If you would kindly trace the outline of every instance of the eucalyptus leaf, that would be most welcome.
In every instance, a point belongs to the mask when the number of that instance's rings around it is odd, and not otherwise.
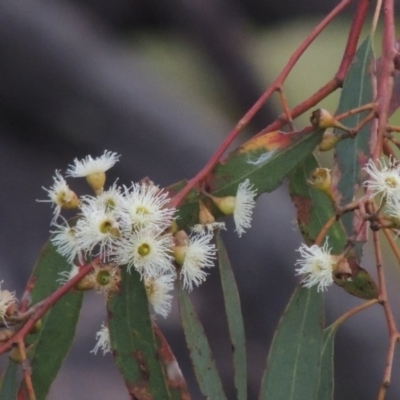
[[[294,293],[282,317],[272,342],[268,357],[266,370],[263,377],[260,395],[260,399],[289,400],[296,400],[313,399],[318,388],[319,374],[324,320],[323,295],[314,288],[310,289],[299,287]]]
[[[146,289],[139,273],[133,267],[129,273],[126,268],[121,267],[121,282],[118,292],[110,293],[107,304],[109,317],[108,323],[111,345],[116,363],[124,379],[130,395],[139,400],[146,400],[150,398],[167,400],[171,398],[166,381],[161,360],[158,355],[156,342],[149,310]]]
[[[186,291],[180,288],[179,293],[181,316],[182,323],[186,340],[196,376],[200,389],[204,396],[210,399],[216,399],[221,400],[226,399],[218,372],[212,354],[206,335],[188,295]]]
[[[66,357],[72,344],[82,304],[83,296],[82,292],[71,291],[64,296],[42,317],[40,329],[35,333],[27,336],[26,340],[27,346],[31,346],[28,355],[32,369],[32,380],[37,400],[46,399],[49,389]],[[32,293],[32,305],[46,298],[60,287],[58,280],[61,272],[69,271],[71,266],[64,257],[60,255],[49,240],[43,249],[32,273],[30,281],[34,286]]]
[[[218,231],[215,235],[218,252],[218,261],[221,278],[225,308],[227,316],[229,331],[233,354],[234,374],[234,379],[238,400],[243,400],[247,398],[247,366],[246,353],[244,325],[239,295],[238,290],[230,261],[225,246]]]

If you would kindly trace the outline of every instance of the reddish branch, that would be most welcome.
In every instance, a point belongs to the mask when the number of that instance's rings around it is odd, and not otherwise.
[[[193,178],[186,185],[172,200],[172,206],[178,207],[189,192],[207,177],[230,145],[247,125],[275,91],[280,90],[287,77],[297,62],[304,52],[337,15],[338,16],[353,0],[342,0],[317,26],[292,55],[280,74],[273,83],[239,122],[202,170]],[[359,36],[369,3],[367,0],[360,0],[359,6],[355,15],[355,21],[352,26],[342,63],[337,76],[340,74],[342,82],[347,72],[347,70],[355,53]],[[331,93],[334,89],[327,92],[322,98]],[[295,115],[293,109],[291,116]]]
[[[51,295],[42,302],[41,305],[29,319],[23,327],[10,339],[0,347],[0,355],[7,351],[11,349],[12,346],[18,344],[31,330],[39,319],[56,303],[69,291],[85,276],[90,273],[93,269],[93,263],[92,263],[85,266],[81,267],[79,273],[64,285],[57,290]]]
[[[378,96],[378,134],[377,145],[374,152],[373,157],[376,163],[382,152],[382,147],[386,130],[389,114],[389,109],[393,91],[395,66],[394,61],[397,53],[395,47],[395,31],[394,8],[394,0],[386,0],[384,6],[384,31],[382,45],[381,70],[377,80]]]
[[[375,231],[373,234],[374,244],[378,274],[379,288],[380,292],[379,295],[379,299],[383,306],[388,326],[389,334],[389,347],[386,360],[386,365],[382,384],[378,396],[378,400],[383,400],[385,396],[387,389],[390,384],[395,348],[395,344],[399,337],[399,333],[397,329],[392,311],[388,299],[386,283],[383,265],[383,260],[381,246],[379,238],[379,233]]]
[[[292,109],[291,116],[292,119],[296,118],[313,107],[330,94],[342,86],[345,78],[352,62],[357,49],[358,42],[364,22],[366,17],[370,2],[369,0],[361,0],[358,4],[349,34],[344,54],[338,70],[333,79],[327,83],[310,97],[294,108]],[[288,120],[285,114],[281,114],[276,121],[271,124],[261,131],[256,136],[279,129],[286,124]]]

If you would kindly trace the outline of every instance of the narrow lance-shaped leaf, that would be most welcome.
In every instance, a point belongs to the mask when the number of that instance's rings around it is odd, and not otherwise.
[[[319,377],[319,369],[324,320],[323,299],[322,293],[318,293],[314,287],[310,289],[299,287],[294,293],[282,317],[272,343],[268,357],[267,366],[262,382],[260,399],[267,400],[271,399],[296,400],[312,399],[316,393]]]
[[[61,298],[42,318],[42,326],[38,332],[27,336],[27,346],[33,346],[28,354],[32,369],[32,380],[37,400],[45,399],[52,383],[56,376],[72,344],[75,334],[76,327],[81,308],[83,296],[82,292],[71,291]],[[52,244],[48,242],[45,246],[33,271],[30,280],[34,285],[32,293],[32,305],[46,298],[60,287],[58,280],[61,272],[67,271],[72,267],[65,258],[58,254]]]
[[[201,323],[198,318],[194,308],[187,293],[180,286],[179,294],[181,317],[184,332],[196,376],[200,389],[204,396],[210,399],[216,399],[221,400],[226,399],[221,382],[212,354],[208,341]]]
[[[242,400],[247,398],[247,368],[244,325],[243,320],[240,300],[236,283],[229,258],[220,234],[216,233],[215,237],[218,251],[218,260],[224,299],[233,354],[234,372],[234,379],[237,392],[237,399]]]
[[[119,292],[111,293],[107,303],[109,316],[108,322],[111,344],[116,363],[123,376],[130,395],[139,400],[158,399],[171,399],[161,361],[159,357],[151,319],[148,307],[147,294],[139,273],[133,267],[130,273],[122,267]]]
[[[17,374],[20,365],[14,361],[10,359],[6,370],[1,380],[0,395],[0,400],[16,400],[19,386],[19,382]]]
[[[323,335],[323,341],[321,355],[321,362],[318,387],[317,393],[314,399],[317,400],[333,400],[334,390],[334,340],[337,329],[337,326],[333,325],[324,330]]]
[[[363,168],[370,157],[375,140],[373,131],[370,122],[359,131],[354,139],[349,139],[339,142],[335,149],[335,162],[333,170],[334,180],[338,184],[334,187],[336,198],[342,206],[352,201],[366,176]],[[337,112],[339,114],[371,102],[374,98],[374,59],[370,37],[368,37],[359,48],[344,83]],[[367,224],[362,225],[364,221],[354,213],[348,213],[341,218],[347,233],[351,237],[357,232],[357,238],[356,255],[359,262],[361,258],[362,245],[367,239]],[[346,126],[353,128],[366,117],[369,111],[365,111],[351,116],[342,121]]]

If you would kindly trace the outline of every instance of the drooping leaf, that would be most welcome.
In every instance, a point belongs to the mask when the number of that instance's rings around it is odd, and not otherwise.
[[[186,340],[196,376],[200,389],[204,396],[210,399],[216,399],[221,400],[226,399],[221,382],[212,354],[206,335],[188,295],[181,287],[179,293],[181,316],[182,323]]]
[[[19,364],[14,361],[10,359],[6,370],[1,380],[0,395],[0,400],[16,400],[19,386],[19,382],[17,374],[19,368]]]
[[[171,399],[163,369],[162,363],[158,355],[156,342],[151,319],[149,312],[146,290],[139,273],[133,268],[128,273],[125,267],[121,269],[121,281],[119,291],[110,294],[107,304],[109,317],[108,322],[111,344],[116,363],[123,376],[130,395],[138,400],[157,399]]]
[[[216,233],[215,235],[218,252],[218,260],[224,299],[233,354],[234,374],[235,385],[237,392],[237,400],[243,400],[247,398],[247,368],[244,325],[243,320],[240,300],[236,283],[229,258],[220,234]]]
[[[43,317],[41,329],[36,333],[27,336],[26,342],[31,348],[28,354],[32,369],[32,380],[37,400],[45,399],[50,388],[72,344],[75,334],[76,327],[81,308],[83,297],[82,292],[72,291],[63,296]],[[30,281],[34,286],[32,293],[32,305],[44,299],[57,290],[61,285],[57,281],[60,277],[59,273],[70,270],[71,266],[55,249],[51,242],[47,242],[32,273]]]
[[[365,173],[362,169],[371,157],[372,147],[374,143],[373,130],[371,130],[371,123],[367,123],[358,133],[354,139],[349,139],[339,142],[335,150],[335,162],[333,170],[334,182],[338,183],[334,190],[337,199],[342,206],[352,201],[365,178]],[[359,48],[344,83],[337,112],[339,114],[371,102],[374,98],[374,57],[370,37],[368,37]],[[367,239],[367,223],[362,226],[363,222],[355,213],[347,213],[342,218],[347,234],[351,237],[357,232],[356,256],[359,262],[361,258],[362,245]],[[340,122],[351,128],[354,127],[366,117],[369,111],[365,111],[351,116]]]
[[[324,316],[322,293],[318,293],[314,287],[310,289],[299,287],[294,293],[282,317],[272,343],[268,357],[267,366],[262,382],[260,399],[267,400],[272,399],[296,400],[313,399],[317,390],[319,378],[320,358],[322,343]]]
[[[322,192],[311,187],[307,184],[307,180],[315,169],[320,166],[314,156],[310,155],[294,172],[290,177],[290,196],[297,209],[297,219],[300,230],[307,245],[313,244],[316,238],[329,219],[335,215],[333,206],[331,200]],[[336,222],[328,232],[329,244],[333,249],[333,253],[340,254],[342,251],[347,241],[347,237],[340,223]]]
[[[323,342],[321,354],[320,374],[317,394],[314,400],[333,400],[334,390],[334,364],[333,360],[334,354],[334,340],[337,329],[337,325],[332,325],[324,330],[323,335]]]

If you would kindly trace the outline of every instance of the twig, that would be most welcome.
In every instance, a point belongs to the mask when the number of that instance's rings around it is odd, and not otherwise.
[[[31,375],[31,368],[29,364],[29,360],[27,358],[25,349],[25,345],[22,338],[18,341],[18,347],[21,358],[25,384],[28,392],[29,400],[36,400],[36,397],[32,382]]]
[[[379,299],[372,299],[350,310],[345,313],[335,321],[332,325],[334,325],[338,327],[348,319],[358,313],[378,303],[379,303]]]
[[[382,42],[381,72],[378,77],[377,85],[378,89],[378,130],[377,145],[374,150],[373,159],[376,162],[379,158],[381,154],[387,122],[389,117],[388,112],[392,95],[394,80],[394,60],[396,55],[395,44],[395,31],[394,8],[394,0],[385,0],[384,26],[384,30]]]
[[[200,182],[204,180],[216,165],[226,150],[239,134],[275,91],[280,88],[291,71],[301,56],[304,52],[334,18],[340,14],[354,0],[342,0],[317,26],[292,55],[286,65],[273,83],[264,93],[260,98],[244,116],[230,133],[222,144],[202,170],[193,178],[186,185],[172,200],[171,205],[174,207],[178,207],[189,192]],[[359,31],[353,32],[353,28],[350,33],[352,36],[357,35],[357,41],[354,37],[352,41],[357,43]],[[355,19],[364,21],[365,16],[356,14]],[[360,3],[370,3],[365,0],[361,0]],[[347,56],[346,52],[341,64]],[[354,54],[355,53],[351,53],[351,60]],[[293,110],[291,115],[294,115]]]
[[[395,242],[389,230],[387,229],[383,229],[383,231],[387,239],[392,250],[396,257],[399,264],[400,264],[400,251]]]
[[[374,109],[376,105],[376,103],[372,102],[350,110],[336,116],[335,117],[336,120],[340,120],[339,121],[361,112],[369,110]]]
[[[288,122],[289,128],[290,131],[293,132],[295,131],[295,127],[292,119],[290,109],[287,100],[286,96],[284,93],[283,89],[280,87],[276,89],[280,97],[281,104]]]
[[[391,308],[388,300],[386,283],[383,265],[383,260],[381,246],[378,232],[374,231],[373,237],[379,284],[379,300],[383,306],[387,322],[389,333],[389,348],[387,353],[385,370],[382,383],[379,391],[378,400],[383,400],[385,397],[387,389],[390,385],[393,362],[396,341],[399,337],[399,335]]]
[[[359,37],[361,33],[370,3],[370,0],[359,0],[348,38],[344,54],[340,65],[335,77],[328,82],[310,97],[291,110],[291,117],[294,119],[319,103],[323,99],[340,87],[341,87],[349,69],[352,61],[356,52]],[[256,136],[279,129],[287,123],[287,120],[285,114],[281,114],[278,119],[261,131]]]
[[[70,280],[64,285],[58,289],[51,295],[43,301],[41,305],[29,319],[26,323],[12,338],[2,345],[0,347],[0,355],[4,353],[9,350],[12,346],[16,344],[26,336],[40,318],[57,302],[70,290],[85,276],[90,273],[93,269],[93,265],[94,261],[87,265],[81,267],[79,273]]]
[[[335,215],[329,219],[321,230],[314,242],[316,245],[320,246],[323,240],[326,236],[331,227],[333,226],[336,221],[337,223],[337,216]]]

